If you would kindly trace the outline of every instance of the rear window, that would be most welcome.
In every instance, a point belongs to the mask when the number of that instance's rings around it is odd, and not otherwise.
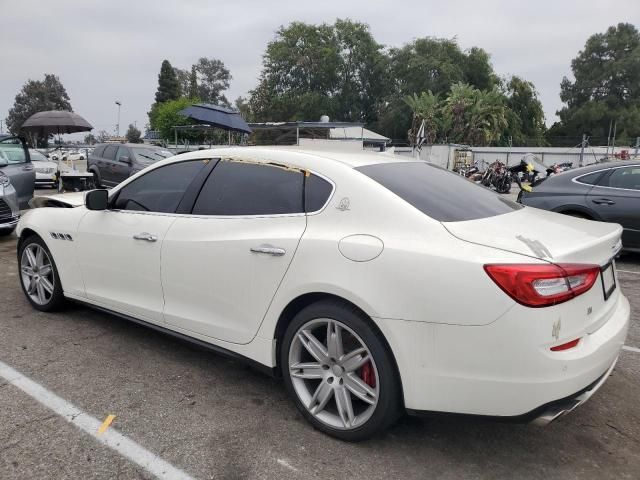
[[[360,167],[356,169],[371,178],[431,218],[444,222],[451,222],[473,220],[505,214],[522,208],[522,206],[468,180],[457,174],[424,162],[404,162],[402,163],[385,163]]]

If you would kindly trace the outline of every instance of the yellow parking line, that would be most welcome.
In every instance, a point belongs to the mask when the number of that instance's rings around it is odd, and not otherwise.
[[[111,424],[115,418],[115,415],[109,414],[103,422],[98,429],[97,433],[100,434],[104,433]]]

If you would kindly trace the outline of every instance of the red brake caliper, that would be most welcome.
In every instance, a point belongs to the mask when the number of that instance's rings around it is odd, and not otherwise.
[[[360,375],[362,379],[365,383],[371,387],[376,387],[376,380],[374,371],[371,362],[369,361],[361,367],[360,371]]]

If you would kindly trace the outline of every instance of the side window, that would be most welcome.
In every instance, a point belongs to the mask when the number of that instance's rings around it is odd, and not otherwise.
[[[640,166],[631,166],[629,167],[617,168],[612,171],[605,183],[608,187],[636,190],[640,190]]]
[[[606,172],[607,171],[600,171],[593,173],[585,175],[584,175],[575,179],[577,182],[589,185],[593,185],[597,184],[599,180]]]
[[[0,141],[0,159],[4,160],[2,163],[14,164],[27,163],[27,156],[24,145],[20,139],[16,137],[11,137]]]
[[[109,145],[105,147],[102,157],[108,160],[115,160],[116,153],[118,148],[118,145]]]
[[[120,146],[119,148],[116,156],[116,160],[120,161],[121,157],[129,157],[130,155],[128,148],[123,146]]]
[[[183,197],[188,187],[198,174],[207,164],[210,160],[196,160],[170,164],[153,170],[136,179],[121,189],[117,196],[114,206],[116,209],[127,210],[146,211],[166,213],[174,213]]]
[[[269,215],[303,213],[303,188],[304,174],[300,171],[289,169],[274,165],[221,160],[217,165],[205,183],[194,205],[193,214],[229,216],[234,215]]]
[[[95,149],[93,153],[95,156],[100,157],[103,155],[103,152],[105,148],[104,146],[100,146]]]
[[[311,174],[305,178],[305,212],[315,212],[321,209],[326,203],[333,190],[333,186],[327,181],[315,175]]]

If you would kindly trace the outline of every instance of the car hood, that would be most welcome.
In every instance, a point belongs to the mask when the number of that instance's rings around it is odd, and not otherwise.
[[[36,196],[31,199],[29,203],[32,208],[49,207],[76,207],[84,205],[84,196],[85,192],[72,192],[62,194],[42,195]]]
[[[35,169],[36,168],[52,168],[57,169],[58,164],[56,162],[44,161],[33,161],[31,162]]]
[[[530,207],[525,207],[510,213],[476,220],[457,222],[442,222],[446,229],[453,235],[462,240],[553,262],[593,263],[603,265],[610,261],[621,249],[620,237],[622,233],[622,227],[617,224],[599,222],[572,217]]]

